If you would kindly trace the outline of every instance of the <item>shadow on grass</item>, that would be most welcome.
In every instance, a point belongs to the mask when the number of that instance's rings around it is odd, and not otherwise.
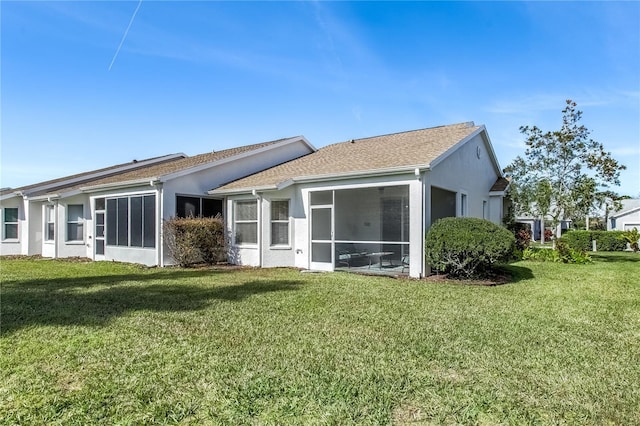
[[[628,252],[620,253],[614,252],[610,253],[606,253],[590,252],[591,259],[598,262],[615,263],[627,263],[640,262],[640,253],[634,253]]]
[[[531,269],[525,267],[513,265],[512,263],[508,265],[503,265],[502,268],[510,277],[510,278],[507,284],[513,283],[517,283],[523,281],[529,280],[535,278]]]
[[[192,311],[206,308],[213,300],[240,301],[254,295],[280,291],[290,291],[298,288],[303,282],[295,280],[270,280],[248,281],[240,284],[212,286],[174,283],[168,284],[145,284],[139,282],[150,279],[177,279],[202,275],[210,275],[212,271],[180,271],[172,273],[73,278],[47,281],[47,285],[41,280],[26,281],[18,284],[3,285],[1,311],[0,335],[6,335],[25,327],[43,325],[55,325],[104,326],[112,319],[132,311]],[[105,285],[109,287],[94,290],[86,288],[94,285]],[[79,292],[69,289],[83,287]]]

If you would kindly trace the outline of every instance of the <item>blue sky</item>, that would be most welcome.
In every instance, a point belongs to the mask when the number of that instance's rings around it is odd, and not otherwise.
[[[1,187],[14,187],[114,164],[176,152],[194,154],[302,134],[317,147],[345,140],[467,121],[486,125],[502,168],[524,151],[521,125],[537,125],[546,131],[559,128],[565,99],[573,99],[584,113],[582,121],[613,155],[629,168],[622,173],[619,193],[640,197],[640,2],[176,2],[170,1],[32,2],[1,1]]]

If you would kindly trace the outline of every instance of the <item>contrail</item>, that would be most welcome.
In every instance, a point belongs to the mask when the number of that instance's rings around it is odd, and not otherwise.
[[[130,29],[132,24],[139,9],[141,5],[143,0],[139,0],[138,4],[125,31],[118,47],[109,66],[108,70],[110,71],[118,55]]]

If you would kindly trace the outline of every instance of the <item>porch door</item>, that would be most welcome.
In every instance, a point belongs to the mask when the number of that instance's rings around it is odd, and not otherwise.
[[[105,220],[104,199],[97,199],[96,202],[95,219],[94,242],[94,260],[105,260],[105,230],[106,224]]]
[[[311,254],[310,269],[326,271],[332,271],[334,262],[333,255],[333,206],[311,206]]]

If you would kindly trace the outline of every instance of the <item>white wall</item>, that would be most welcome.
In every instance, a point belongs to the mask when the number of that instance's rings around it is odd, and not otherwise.
[[[617,230],[624,231],[634,229],[632,228],[637,227],[640,232],[640,210],[635,210],[637,211],[632,211],[627,214],[619,216],[615,218],[615,227],[611,227],[611,219],[609,222],[608,227],[612,230]]]
[[[93,222],[86,223],[91,216],[89,198],[86,194],[81,194],[58,201],[58,212],[56,224],[56,238],[58,246],[58,250],[57,257],[91,257],[87,249],[87,243],[89,232],[88,225]],[[80,241],[67,241],[67,209],[68,205],[75,205],[77,204],[83,205],[83,239]]]
[[[467,216],[481,218],[483,217],[483,201],[487,201],[489,210],[487,218],[499,224],[501,223],[500,208],[495,202],[490,202],[489,191],[499,176],[491,160],[488,148],[481,135],[477,135],[433,168],[428,175],[427,184],[458,193],[457,206],[459,216],[460,212],[460,193],[465,193],[467,197]],[[480,158],[478,158],[478,148],[480,153]]]

